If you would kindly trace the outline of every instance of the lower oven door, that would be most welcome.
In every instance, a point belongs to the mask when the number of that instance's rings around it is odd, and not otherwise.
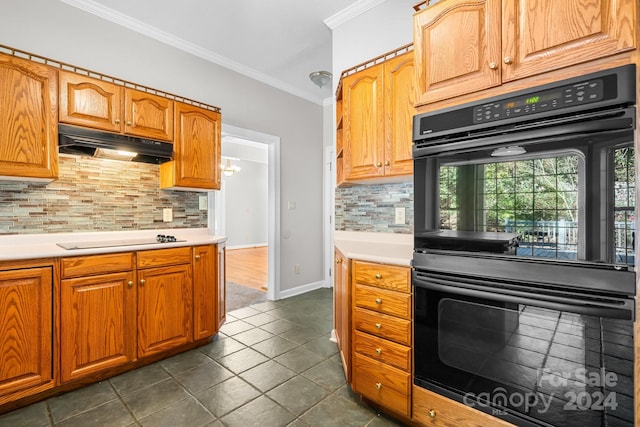
[[[452,278],[445,275],[414,271],[414,330],[415,384],[431,390],[518,425],[569,426],[633,426],[634,415],[633,384],[634,351],[633,342],[633,299],[573,295],[541,289],[526,290],[521,284],[490,283],[485,280]]]

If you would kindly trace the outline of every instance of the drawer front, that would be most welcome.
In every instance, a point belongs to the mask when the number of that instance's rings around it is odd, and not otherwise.
[[[374,312],[357,307],[354,307],[353,320],[354,328],[361,331],[367,332],[376,336],[388,339],[407,346],[411,345],[411,322],[408,320]]]
[[[383,313],[408,319],[411,319],[411,294],[402,293],[359,284],[354,284],[354,305]]]
[[[127,253],[122,253],[86,256],[62,258],[61,263],[61,278],[67,278],[87,276],[110,273],[120,272],[132,270],[134,265],[134,260],[132,251]]]
[[[354,337],[354,351],[370,358],[384,363],[405,371],[410,372],[411,368],[411,348],[406,346],[402,345],[355,330]]]
[[[160,249],[155,250],[141,251],[137,253],[137,264],[138,268],[144,268],[162,266],[166,266],[191,263],[191,247],[182,247],[178,248]]]
[[[382,363],[367,358],[355,352],[354,358],[353,371],[353,388],[355,392],[393,411],[408,417],[410,416],[410,409],[411,377],[409,373],[388,366]]]
[[[394,266],[358,261],[354,261],[354,266],[353,279],[355,283],[363,284],[409,293],[410,291],[410,269],[406,267]]]

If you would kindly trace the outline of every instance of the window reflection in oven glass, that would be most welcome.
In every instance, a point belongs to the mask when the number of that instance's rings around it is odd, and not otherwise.
[[[495,393],[504,390],[504,406],[537,418],[558,425],[596,426],[605,425],[633,425],[633,333],[632,322],[615,320],[544,309],[527,305],[508,303],[485,304],[442,297],[438,305],[438,358],[446,366],[469,373],[467,388],[478,396],[483,392],[493,393],[490,399],[501,399]],[[530,402],[522,402],[513,396],[528,398]]]

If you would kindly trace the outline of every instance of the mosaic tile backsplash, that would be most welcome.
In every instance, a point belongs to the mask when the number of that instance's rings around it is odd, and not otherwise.
[[[59,179],[50,183],[42,183],[15,181],[0,181],[0,233],[41,233],[142,230],[147,229],[192,228],[207,227],[207,211],[199,211],[199,192],[159,190],[159,165],[108,160],[60,154],[59,159]],[[173,221],[165,223],[162,219],[162,208],[173,208]]]
[[[336,188],[335,199],[335,230],[397,233],[412,234],[414,229],[413,190],[413,182],[406,183],[371,185],[363,185]],[[405,224],[395,224],[395,207],[405,207]]]

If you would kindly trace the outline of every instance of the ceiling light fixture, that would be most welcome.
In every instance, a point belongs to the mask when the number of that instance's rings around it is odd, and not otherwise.
[[[226,159],[226,163],[221,164],[222,169],[222,173],[226,176],[230,176],[240,171],[242,169],[241,168],[235,165],[231,165],[231,161],[230,159]]]
[[[326,71],[316,71],[309,74],[309,77],[312,82],[320,88],[324,87],[326,85],[331,81],[332,75],[330,72]]]
[[[500,147],[494,150],[491,154],[491,156],[496,157],[503,157],[519,155],[526,153],[526,151],[523,147],[519,146],[509,146],[505,147]]]

